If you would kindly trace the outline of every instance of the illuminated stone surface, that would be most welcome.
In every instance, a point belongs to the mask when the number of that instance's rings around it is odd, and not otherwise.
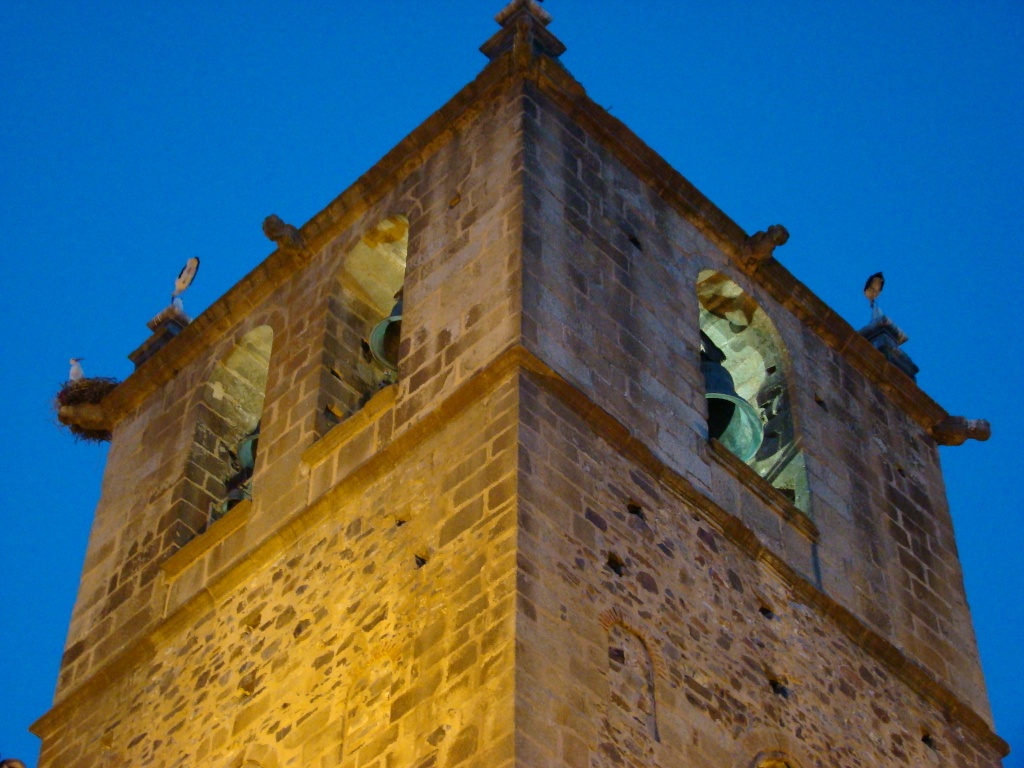
[[[585,93],[554,58],[561,50],[532,2],[516,1],[486,50],[493,59],[480,76],[300,231],[306,249],[280,249],[148,360],[103,403],[115,429],[53,709],[35,724],[47,768],[202,765],[313,768],[511,768],[913,766],[997,767],[1005,745],[993,732],[931,428],[949,415],[773,259],[745,259],[746,234]],[[721,274],[751,299],[786,348],[784,440],[799,436],[801,481],[792,494],[707,440],[701,371],[699,275]],[[263,402],[253,495],[210,526],[202,518],[225,469],[202,454],[220,455],[210,404],[243,400],[232,441]],[[398,383],[375,379],[360,346],[398,286],[405,291]]]

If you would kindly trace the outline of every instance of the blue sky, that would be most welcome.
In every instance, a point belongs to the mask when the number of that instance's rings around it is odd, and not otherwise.
[[[165,305],[178,270],[190,255],[204,259],[198,279],[186,296],[186,309],[197,315],[272,250],[259,225],[271,211],[298,225],[314,215],[477,73],[486,61],[475,49],[492,34],[500,0],[339,2],[83,3],[10,0],[0,4],[0,207],[7,328],[1,361],[7,407],[1,446],[8,479],[0,488],[0,540],[3,544],[0,753],[34,763],[38,743],[25,729],[49,706],[102,473],[105,448],[76,443],[54,426],[49,400],[67,374],[67,358],[83,355],[88,374],[124,377],[132,371],[126,355],[146,338],[145,322]],[[1024,308],[1021,225],[1024,218],[1024,6],[1019,2],[688,2],[548,0],[554,31],[569,47],[562,61],[592,94],[750,233],[781,221],[792,237],[776,254],[795,275],[858,328],[869,316],[860,290],[867,275],[884,268],[888,282],[881,305],[912,337],[905,348],[921,367],[920,385],[952,413],[991,419],[993,439],[941,451],[948,491],[998,732],[1024,754],[1023,603],[1018,585],[1024,568],[1024,536],[1019,515],[1022,349],[1017,323]],[[1024,766],[1016,750],[1005,766]]]

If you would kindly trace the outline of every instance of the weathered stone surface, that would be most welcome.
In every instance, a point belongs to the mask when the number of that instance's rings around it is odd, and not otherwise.
[[[112,445],[53,707],[37,724],[44,767],[215,765],[474,768],[760,766],[997,766],[1002,744],[991,724],[933,437],[946,414],[769,257],[771,230],[743,256],[746,234],[592,101],[559,65],[535,3],[516,1],[481,76],[287,242],[235,288],[148,360],[111,397]],[[707,441],[697,285],[702,269],[728,275],[774,322],[790,368],[778,373],[806,463],[809,503],[799,509],[767,479]],[[364,343],[395,285],[363,280],[375,257],[399,258],[405,264],[399,371],[393,385],[366,376]],[[260,441],[251,498],[210,525],[208,503],[224,492],[232,415],[259,400]],[[258,354],[246,340],[267,327],[274,343]]]

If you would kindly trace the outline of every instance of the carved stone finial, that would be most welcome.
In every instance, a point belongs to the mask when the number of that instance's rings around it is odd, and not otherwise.
[[[304,253],[307,249],[305,241],[300,231],[295,227],[282,221],[278,216],[271,214],[263,222],[262,229],[267,238],[276,243],[279,249],[283,251],[290,251],[300,253]]]
[[[930,431],[932,436],[939,445],[950,446],[962,445],[967,439],[974,439],[980,441],[987,441],[991,435],[991,428],[988,421],[979,419],[971,420],[961,416],[948,416],[932,427]]]
[[[744,244],[742,253],[745,264],[750,268],[755,270],[772,257],[775,248],[785,244],[789,238],[788,230],[782,224],[777,224],[768,227],[767,231],[760,231],[748,237]]]
[[[503,27],[479,49],[490,59],[495,60],[508,51],[512,49],[517,64],[526,65],[535,55],[545,55],[556,60],[565,50],[565,45],[546,28],[552,21],[551,15],[540,6],[537,0],[512,0],[494,19]]]
[[[919,368],[904,350],[899,347],[908,341],[906,333],[900,328],[887,316],[880,315],[858,332],[863,336],[892,363],[915,381]]]

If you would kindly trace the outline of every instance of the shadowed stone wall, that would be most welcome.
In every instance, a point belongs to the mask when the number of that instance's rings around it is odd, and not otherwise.
[[[821,613],[799,599],[779,574],[715,530],[709,519],[595,434],[587,420],[528,376],[522,379],[520,402],[520,563],[516,705],[518,766],[672,768],[714,766],[749,768],[758,754],[782,748],[798,766],[841,766],[852,768],[951,766],[998,768],[1000,762],[984,744],[945,717],[935,703],[915,692]],[[621,573],[608,566],[611,554],[622,564]]]
[[[527,89],[525,130],[526,208],[524,243],[524,345],[628,428],[663,461],[750,526],[770,548],[899,647],[986,717],[990,717],[935,442],[917,422],[749,278],[711,241],[537,89]],[[707,448],[706,402],[700,369],[698,276],[709,269],[731,278],[767,315],[788,351],[791,427],[802,449],[808,480],[804,505],[818,532],[809,538],[766,503],[754,477]]]

